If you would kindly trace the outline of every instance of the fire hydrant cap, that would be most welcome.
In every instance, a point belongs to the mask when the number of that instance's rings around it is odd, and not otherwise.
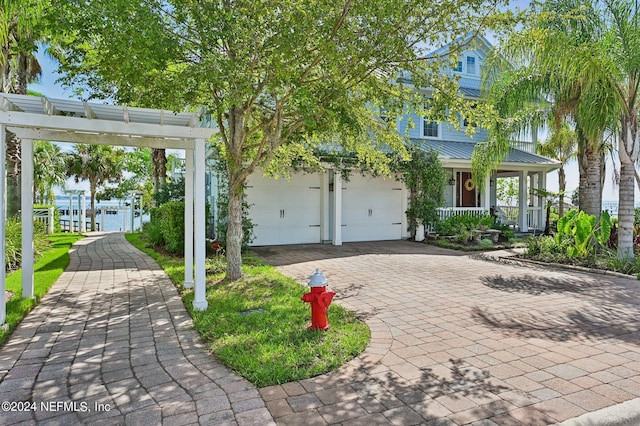
[[[311,276],[309,282],[308,281],[308,286],[313,287],[320,287],[325,286],[328,282],[328,281],[325,275],[318,269],[316,269],[315,273]]]

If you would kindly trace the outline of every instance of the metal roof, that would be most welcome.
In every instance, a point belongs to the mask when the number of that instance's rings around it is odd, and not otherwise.
[[[438,152],[441,156],[449,159],[466,160],[471,161],[473,151],[477,143],[469,142],[459,142],[439,140],[419,139],[411,139],[412,143],[424,150],[432,149]],[[530,164],[553,165],[559,164],[557,161],[549,158],[517,149],[511,148],[507,156],[501,161],[504,163],[517,163]]]

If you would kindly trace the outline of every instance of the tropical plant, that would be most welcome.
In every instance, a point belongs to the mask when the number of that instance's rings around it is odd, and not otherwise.
[[[59,146],[47,141],[34,141],[34,184],[33,195],[35,203],[45,204],[54,202],[53,187],[57,185],[64,185],[66,178],[66,165],[65,158]]]
[[[577,139],[575,131],[569,127],[567,123],[563,121],[557,126],[553,130],[548,140],[536,147],[539,154],[556,159],[560,162],[560,166],[558,170],[559,189],[558,198],[558,213],[561,218],[564,214],[564,196],[566,189],[566,180],[565,167],[568,162],[577,156]]]
[[[558,245],[566,243],[566,252],[571,257],[583,258],[594,252],[596,242],[600,247],[604,247],[608,244],[611,232],[611,220],[607,211],[603,211],[600,217],[600,221],[599,226],[596,226],[596,217],[579,210],[571,210],[569,213],[558,220],[557,231],[555,238]]]
[[[27,83],[36,80],[41,74],[41,67],[34,55],[37,49],[37,42],[41,41],[43,37],[39,23],[45,11],[49,6],[50,0],[1,0],[0,5],[0,91],[5,93],[22,94],[27,94]],[[21,161],[20,142],[16,135],[11,132],[6,131],[6,157],[7,201],[6,208],[8,217],[15,215],[20,209],[21,192],[20,185]]]
[[[527,53],[521,56],[528,59],[540,59],[537,73],[545,77],[546,86],[552,85],[549,91],[563,107],[574,111],[578,139],[586,138],[590,143],[585,144],[585,149],[594,149],[601,144],[603,132],[608,129],[617,133],[618,147],[617,151],[620,164],[618,248],[618,256],[622,259],[633,260],[633,220],[635,177],[635,165],[640,157],[640,133],[638,129],[638,112],[640,99],[640,87],[637,83],[640,79],[640,22],[638,18],[638,4],[625,0],[584,1],[568,0],[560,0],[553,2],[545,2],[542,7],[543,25],[536,27],[534,34],[524,31],[524,37],[530,40],[527,46]],[[591,192],[580,193],[580,202],[583,206]],[[599,176],[595,186],[601,188],[602,183]],[[491,158],[486,153],[483,157],[488,164]],[[600,162],[594,169],[602,170]],[[510,134],[508,125],[502,128]],[[601,205],[594,206],[600,213]]]
[[[403,137],[397,133],[396,117],[410,111],[424,111],[424,96],[415,88],[435,88],[429,111],[430,118],[443,121],[469,108],[458,95],[457,83],[447,70],[469,32],[483,25],[495,25],[510,14],[496,14],[496,1],[468,0],[437,2],[423,0],[345,1],[209,1],[205,2],[161,1],[119,2],[96,0],[88,8],[84,0],[54,0],[53,13],[59,26],[69,31],[54,53],[60,58],[66,83],[87,83],[92,96],[101,96],[136,105],[161,107],[179,111],[200,105],[220,131],[215,142],[228,174],[227,279],[234,280],[241,278],[243,188],[248,176],[258,168],[268,169],[276,162],[286,168],[293,155],[319,166],[312,152],[318,147],[335,146],[338,151],[356,154],[360,164],[383,174],[389,174],[388,149],[404,152]],[[452,57],[429,54],[433,45],[442,45],[454,40]],[[388,120],[379,120],[378,110],[385,109]],[[411,78],[411,85],[405,84],[405,76]]]
[[[599,30],[595,24],[600,18],[600,11],[592,4],[585,5],[579,0],[551,0],[543,3],[534,3],[531,10],[531,16],[524,28],[513,31],[505,42],[489,56],[484,68],[484,84],[489,90],[489,101],[499,112],[501,118],[490,125],[490,136],[486,144],[479,144],[473,156],[474,175],[482,176],[499,163],[508,151],[511,138],[521,136],[547,128],[551,129],[553,151],[558,151],[570,135],[567,131],[570,122],[578,144],[578,163],[580,167],[580,208],[589,213],[598,216],[601,210],[601,198],[604,161],[603,134],[612,124],[611,117],[593,117],[588,113],[593,104],[608,110],[608,99],[601,99],[600,95],[584,89],[598,84],[597,76],[583,77],[574,73],[578,68],[572,59],[581,55],[585,60],[593,54],[591,47],[598,42]],[[571,150],[564,147],[562,157],[566,157]]]
[[[91,230],[95,230],[95,205],[97,190],[108,183],[117,183],[122,179],[124,152],[122,149],[104,145],[99,145],[77,144],[73,152],[67,155],[67,169],[68,176],[73,177],[76,182],[84,181],[88,181],[91,195]]]
[[[410,151],[411,159],[407,161],[400,160],[396,168],[399,179],[404,182],[410,193],[409,198],[409,206],[406,212],[409,230],[412,236],[415,236],[417,225],[421,224],[425,225],[434,223],[439,219],[437,208],[444,206],[444,193],[447,183],[447,177],[438,156],[437,152],[432,150],[426,151],[414,146]]]

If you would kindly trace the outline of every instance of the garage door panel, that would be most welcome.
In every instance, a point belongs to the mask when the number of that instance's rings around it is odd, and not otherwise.
[[[353,176],[350,182],[346,183],[343,191],[342,236],[343,241],[347,242],[383,240],[393,240],[402,238],[402,198],[403,192],[400,183],[390,179],[384,180],[380,178],[369,179],[359,176]]]
[[[254,230],[255,238],[251,245],[275,245],[288,244],[319,243],[321,238],[319,225],[320,221],[320,175],[292,175],[290,181],[283,179],[276,180],[266,177],[260,176],[258,172],[250,177],[247,192],[247,200],[250,206],[250,217],[255,226]]]

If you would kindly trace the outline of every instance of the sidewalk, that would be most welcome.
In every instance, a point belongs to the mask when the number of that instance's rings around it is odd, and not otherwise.
[[[222,424],[263,425],[274,424],[255,386],[215,361],[201,342],[174,286],[153,260],[130,245],[121,233],[94,234],[76,242],[72,249],[70,265],[42,301],[24,320],[0,351],[0,401],[6,401],[0,412],[0,424],[112,424],[145,425]]]

